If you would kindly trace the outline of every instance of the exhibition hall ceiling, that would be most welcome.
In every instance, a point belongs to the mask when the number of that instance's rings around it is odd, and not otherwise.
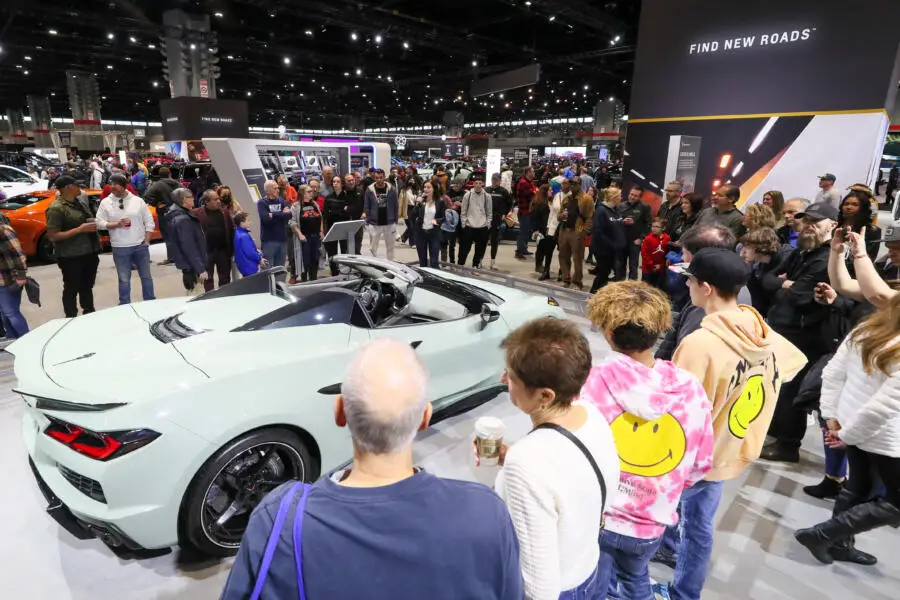
[[[27,94],[49,95],[54,116],[69,116],[64,71],[72,68],[97,74],[104,119],[158,119],[158,100],[169,96],[160,39],[163,11],[174,8],[209,16],[217,37],[220,77],[216,84],[219,98],[248,100],[252,122],[327,127],[346,127],[352,118],[363,117],[366,126],[412,122],[440,122],[445,111],[461,111],[467,120],[541,118],[557,115],[588,116],[598,99],[628,99],[640,7],[639,0],[460,0],[441,2],[406,0],[77,0],[4,0],[0,9],[0,110],[25,107]],[[534,63],[542,64],[541,82],[531,86],[475,99],[468,94],[472,80]]]

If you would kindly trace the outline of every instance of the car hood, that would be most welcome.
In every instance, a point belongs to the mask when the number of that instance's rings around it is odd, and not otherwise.
[[[265,293],[215,298],[206,300],[201,296],[195,299],[177,298],[132,305],[136,313],[150,325],[171,316],[177,315],[180,322],[197,332],[221,331],[230,331],[255,319],[284,306],[290,302],[286,299]]]

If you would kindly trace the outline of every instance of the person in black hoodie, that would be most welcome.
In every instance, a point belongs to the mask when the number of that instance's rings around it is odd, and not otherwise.
[[[752,306],[765,318],[774,295],[771,291],[764,288],[762,280],[767,273],[776,268],[790,255],[793,250],[790,245],[782,245],[774,228],[765,227],[749,231],[739,240],[742,245],[740,252],[741,257],[751,266],[751,276],[747,283],[747,287],[751,297]]]
[[[344,189],[343,181],[340,176],[333,176],[331,184],[333,191],[325,200],[324,207],[324,232],[327,233],[335,223],[346,221],[350,219],[348,202],[350,198],[348,193]],[[347,240],[327,242],[324,244],[327,255],[332,276],[336,276],[338,272],[337,265],[331,264],[330,259],[338,253],[338,247],[341,253],[347,254],[348,250],[348,244]]]
[[[625,280],[627,262],[627,275],[632,280],[638,280],[638,267],[640,259],[640,252],[643,240],[650,232],[651,226],[651,214],[650,207],[641,199],[645,189],[639,186],[633,186],[628,194],[627,201],[618,205],[617,212],[624,225],[627,242],[624,252],[619,255],[619,261],[616,267],[616,280]]]
[[[353,175],[348,173],[344,178],[344,192],[346,196],[348,220],[360,220],[363,218],[364,208],[363,196],[356,179]],[[363,240],[364,227],[360,227],[354,238],[354,247],[352,253],[356,254],[360,254]]]
[[[170,264],[175,261],[168,257],[171,253],[171,249],[168,239],[169,229],[168,212],[174,201],[173,192],[182,187],[179,183],[171,177],[171,170],[167,167],[163,166],[158,168],[157,173],[158,179],[149,186],[144,197],[145,202],[154,207],[157,211],[160,233],[167,247],[167,259],[160,264]],[[193,194],[191,206],[193,209]]]
[[[807,358],[807,367],[791,381],[784,384],[778,398],[774,416],[768,432],[775,440],[763,447],[760,457],[766,460],[786,462],[798,462],[800,445],[806,429],[806,414],[794,407],[793,402],[806,371],[825,353],[821,341],[822,326],[829,313],[828,307],[815,302],[815,288],[819,283],[828,282],[829,244],[839,216],[838,210],[829,203],[816,203],[794,217],[802,222],[797,247],[782,264],[765,275],[762,280],[763,287],[774,294],[767,318],[771,327],[802,351]]]
[[[610,271],[616,266],[626,249],[627,241],[623,220],[617,213],[617,207],[621,202],[621,191],[615,188],[607,188],[604,199],[597,209],[594,214],[591,235],[591,245],[593,254],[596,260],[596,275],[591,288],[591,294],[608,284]]]

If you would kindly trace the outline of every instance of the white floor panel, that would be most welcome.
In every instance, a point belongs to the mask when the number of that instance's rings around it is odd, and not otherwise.
[[[800,488],[821,479],[821,445],[813,428],[806,439],[803,463],[787,466],[758,462],[740,478],[729,483],[718,516],[714,555],[703,600],[765,600],[831,598],[864,598],[868,600],[893,600],[900,597],[900,563],[892,559],[900,554],[900,539],[895,530],[881,530],[860,536],[859,547],[877,554],[883,561],[873,569],[846,565],[820,566],[792,538],[793,529],[815,523],[828,516],[831,504],[805,497]],[[229,569],[229,561],[207,564],[184,562],[177,551],[153,559],[120,559],[97,540],[79,541],[60,528],[44,511],[45,503],[31,475],[20,433],[21,399],[10,391],[14,383],[9,356],[0,357],[0,459],[6,484],[0,492],[0,510],[5,517],[0,522],[0,598],[39,600],[208,600],[217,599]],[[473,466],[471,441],[474,421],[484,413],[499,417],[507,424],[509,441],[523,437],[531,427],[528,419],[513,407],[505,394],[479,408],[421,433],[414,447],[416,462],[435,474],[490,483],[496,471]],[[597,358],[609,350],[597,334],[589,334]],[[651,573],[660,580],[671,577],[671,570],[653,564]]]

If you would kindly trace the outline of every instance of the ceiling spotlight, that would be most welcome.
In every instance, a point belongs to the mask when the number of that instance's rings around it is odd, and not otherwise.
[[[587,85],[584,85],[584,90],[588,90],[589,89],[589,85],[585,84]]]
[[[109,70],[112,70],[114,68],[113,65],[109,64],[107,66],[106,64],[106,68]]]
[[[234,56],[232,55],[227,55],[227,57],[229,60],[233,60],[234,58]]]
[[[402,43],[404,49],[409,49],[410,46],[408,42],[404,41],[403,44]]]
[[[291,60],[289,56],[288,58],[287,56],[283,58],[283,61],[285,65],[289,65],[291,64]]]
[[[129,42],[136,43],[137,41],[137,40],[134,36],[130,36],[129,40],[131,41]]]
[[[156,49],[156,45],[153,43],[149,43],[147,47],[149,48],[147,49]]]
[[[28,70],[24,70],[23,73],[24,75],[28,75],[29,73],[29,71]]]
[[[344,72],[344,76],[346,77],[349,77],[350,75],[350,73],[348,72]]]
[[[221,12],[218,11],[214,13],[214,16],[218,18],[223,18],[224,16],[225,15]]]
[[[56,93],[54,92],[52,92],[51,91],[50,96],[54,96],[55,98]]]
[[[250,97],[252,94],[252,92],[251,91],[247,91],[246,94],[246,96]]]
[[[361,69],[359,68],[357,68],[355,72],[357,76],[361,75],[362,73]]]
[[[55,29],[49,29],[48,32],[49,35],[57,35],[58,33],[59,32]]]
[[[24,55],[24,60],[28,61],[32,60],[32,57],[28,55],[26,55],[25,57]]]
[[[613,40],[611,40],[610,43],[611,46],[613,46],[617,43]]]
[[[197,47],[196,44],[192,43],[190,45],[190,49],[192,50],[196,50]]]
[[[556,16],[554,15],[552,15],[549,17],[549,21],[552,22],[556,19]]]
[[[391,82],[392,81],[392,77],[391,76],[387,76],[387,81]]]
[[[478,65],[478,64],[477,60],[473,60],[471,64],[472,64],[473,67],[477,67]]]
[[[622,36],[616,35],[613,41],[615,42],[619,42]]]
[[[107,35],[107,39],[112,40],[115,38],[115,34],[113,33],[108,33]]]
[[[351,36],[351,40],[356,41],[358,38],[358,34],[354,32],[352,32],[350,38]]]
[[[310,30],[305,30],[305,35],[310,36],[314,35],[312,34],[314,33]]]
[[[614,99],[613,95],[612,97],[611,95],[609,98],[609,101],[613,101]]]
[[[374,40],[376,44],[380,44],[382,41],[382,37],[380,34],[375,36]]]
[[[526,6],[531,6],[532,2],[530,0],[526,0],[525,3]]]

